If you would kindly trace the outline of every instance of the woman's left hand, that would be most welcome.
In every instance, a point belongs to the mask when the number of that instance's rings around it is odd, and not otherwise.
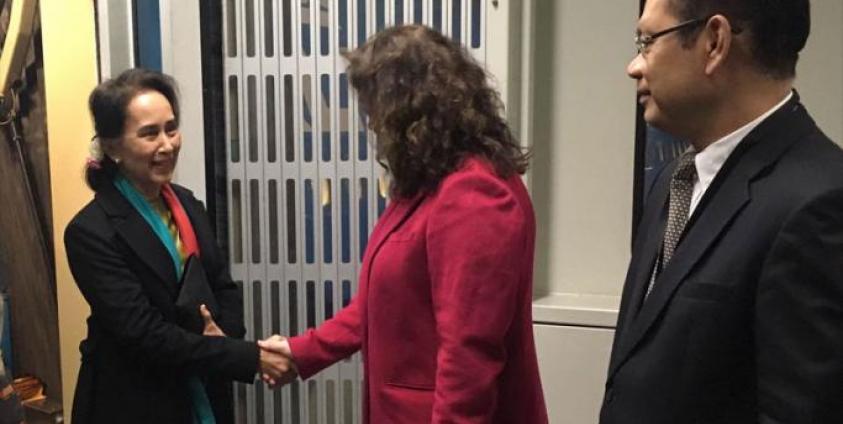
[[[203,335],[208,336],[218,336],[225,337],[226,335],[215,322],[210,312],[203,303],[200,307],[200,313],[202,317],[204,322],[204,326]]]

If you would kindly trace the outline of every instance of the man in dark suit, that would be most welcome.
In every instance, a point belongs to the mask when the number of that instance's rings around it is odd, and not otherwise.
[[[843,152],[818,129],[792,88],[798,54],[807,42],[810,25],[809,0],[648,0],[638,25],[638,54],[627,70],[636,83],[646,122],[692,144],[690,149],[661,173],[649,194],[626,279],[601,414],[601,424],[778,423],[843,423],[843,160]]]

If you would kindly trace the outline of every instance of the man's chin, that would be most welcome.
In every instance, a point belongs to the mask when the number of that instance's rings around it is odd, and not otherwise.
[[[654,112],[649,112],[645,110],[643,117],[644,121],[650,126],[660,128],[661,130],[660,120],[658,115]]]
[[[664,117],[657,108],[651,105],[650,107],[645,108],[643,115],[643,119],[649,126],[657,128],[664,131],[668,123],[665,121]]]

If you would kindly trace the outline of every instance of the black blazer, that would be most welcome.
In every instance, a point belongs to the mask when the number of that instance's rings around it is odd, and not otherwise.
[[[208,385],[208,393],[219,422],[231,422],[230,379],[252,383],[257,372],[259,352],[255,343],[238,340],[244,336],[241,294],[229,275],[226,263],[219,250],[202,204],[187,189],[172,185],[192,223],[200,246],[201,260],[220,307],[216,322],[229,337],[208,337],[188,332],[176,325],[175,301],[178,288],[172,261],[165,248],[143,218],[111,184],[97,191],[95,198],[72,219],[65,232],[65,243],[70,267],[77,284],[91,308],[87,337],[81,344],[82,361],[74,399],[72,418],[74,424],[99,423],[192,423],[192,406],[187,386],[188,376],[200,376]]]
[[[843,263],[843,152],[819,130],[796,96],[753,130],[727,160],[691,217],[685,233],[673,257],[658,278],[648,299],[641,305],[666,225],[668,188],[672,168],[662,173],[648,201],[634,246],[621,303],[601,415],[601,424],[640,424],[843,423]]]

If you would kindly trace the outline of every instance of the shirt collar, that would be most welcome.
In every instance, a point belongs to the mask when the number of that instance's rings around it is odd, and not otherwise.
[[[704,186],[708,186],[731,154],[744,138],[754,129],[777,110],[789,101],[794,95],[792,90],[784,99],[772,108],[754,120],[726,136],[718,140],[707,147],[696,155],[695,160],[699,182]]]

